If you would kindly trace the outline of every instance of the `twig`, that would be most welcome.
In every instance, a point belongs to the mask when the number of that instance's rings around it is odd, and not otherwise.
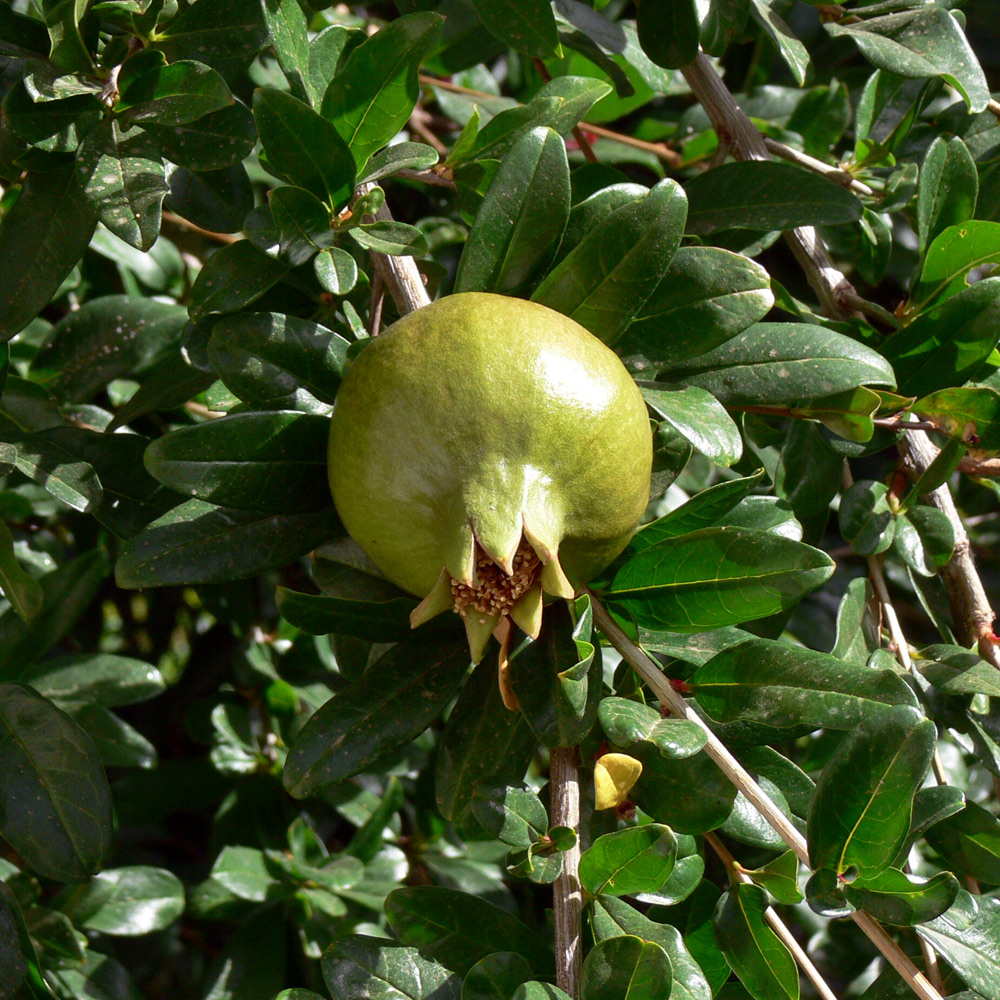
[[[1000,102],[995,99],[991,98],[988,103],[987,107],[990,112],[1000,120]]]
[[[903,421],[895,414],[894,416],[882,418],[873,418],[873,424],[878,427],[895,431],[936,431],[940,429],[935,423],[928,421]]]
[[[653,154],[671,167],[679,167],[683,158],[675,151],[669,149],[664,144],[645,141],[587,122],[581,122],[579,127],[601,138],[605,138]],[[438,87],[448,91],[482,99],[486,98],[495,99],[497,95],[480,91],[422,74],[418,78],[422,85]]]
[[[1000,670],[1000,647],[993,630],[995,615],[974,563],[970,541],[947,485],[943,485],[926,495],[929,502],[945,514],[952,526],[955,536],[955,549],[949,562],[939,571],[945,585],[954,622],[960,640],[965,646],[976,642],[981,657]],[[918,476],[927,469],[936,456],[937,450],[924,432],[917,432],[903,436],[898,446],[904,459]]]
[[[582,894],[578,874],[580,855],[580,845],[578,840],[574,847],[562,853],[563,869],[553,886],[553,907],[557,985],[575,1000],[579,995],[582,956],[580,947],[581,937]],[[550,788],[552,825],[571,827],[579,834],[580,818],[580,804],[578,758],[576,748],[553,748],[550,759]]]
[[[764,918],[789,950],[804,973],[824,1000],[838,1000],[835,994],[775,910],[769,904],[764,911]],[[743,884],[753,884],[753,880],[745,872],[718,837],[713,832],[703,834],[705,840],[727,867],[732,879]]]
[[[679,718],[695,723],[704,731],[706,738],[705,752],[744,795],[804,864],[809,865],[808,849],[805,839],[686,701],[670,684],[655,661],[629,639],[613,620],[596,595],[591,593],[594,621],[596,626],[669,711]],[[862,911],[855,911],[850,915],[921,1000],[943,1000],[939,993],[877,921]]]
[[[812,156],[771,138],[764,137],[764,142],[767,149],[772,154],[823,176],[862,195],[869,196],[874,196],[874,190],[861,181],[855,178],[848,172],[839,167],[830,165]]]
[[[369,316],[369,335],[377,338],[381,328],[381,321],[385,292],[385,284],[377,271],[371,285],[371,302]]]
[[[844,292],[842,298],[845,305],[858,311],[870,319],[874,319],[884,324],[893,330],[900,329],[902,325],[901,321],[890,311],[879,305],[863,298],[853,288]]]
[[[958,471],[969,475],[989,477],[1000,477],[1000,457],[994,456],[979,458],[967,455],[959,461]],[[966,523],[973,523],[973,519],[969,518]]]
[[[442,156],[447,153],[447,148],[429,127],[429,115],[418,104],[412,112],[408,123],[411,129],[419,135]]]
[[[162,211],[162,220],[222,244],[231,244],[244,239],[239,235],[214,232],[203,228],[170,211]]]
[[[456,185],[454,181],[432,170],[419,171],[407,169],[401,169],[396,172],[395,176],[408,179],[435,186],[446,187],[451,189],[455,189]]]

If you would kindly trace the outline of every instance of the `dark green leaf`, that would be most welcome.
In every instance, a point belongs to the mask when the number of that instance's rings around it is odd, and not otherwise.
[[[417,886],[397,889],[387,897],[385,911],[390,927],[402,943],[419,949],[423,955],[462,975],[466,974],[476,962],[496,950],[496,943],[502,941],[508,949],[524,957],[536,973],[546,971],[552,963],[551,952],[543,939],[510,913],[470,894],[439,886]]]
[[[415,599],[401,597],[386,601],[349,600],[344,598],[305,594],[280,588],[276,597],[283,617],[297,627],[311,634],[322,635],[333,633],[375,641],[403,641],[411,636],[409,616],[417,604]]]
[[[270,257],[248,240],[241,240],[217,251],[206,263],[200,272],[191,293],[190,310],[193,320],[214,312],[234,312],[253,302],[284,277],[289,266]]]
[[[729,963],[754,1000],[774,1000],[779,997],[794,1000],[799,997],[798,971],[791,953],[764,919],[767,902],[765,891],[756,885],[739,884],[724,893],[715,911],[714,922],[716,937]]]
[[[309,66],[309,53],[308,22],[297,0],[264,0],[261,7],[279,65],[289,83],[294,96],[306,101],[310,99],[308,74]]]
[[[929,828],[925,833],[927,841],[949,866],[961,873],[991,884],[1000,884],[1000,823],[988,810],[970,800],[961,811],[947,817]]]
[[[759,868],[750,870],[743,868],[743,873],[768,892],[777,902],[792,905],[802,902],[803,895],[798,886],[799,861],[793,850],[786,850],[772,861]]]
[[[693,385],[679,389],[660,389],[647,384],[642,386],[642,392],[647,404],[707,458],[721,467],[731,466],[741,457],[743,448],[741,435],[734,421],[711,393]]]
[[[253,116],[245,105],[237,102],[193,121],[174,126],[165,126],[154,120],[142,121],[142,127],[154,137],[166,159],[194,171],[214,171],[230,167],[246,158],[252,149],[257,137]]]
[[[768,532],[727,527],[709,527],[674,538],[668,538],[636,554],[621,567],[603,593],[611,603],[625,610],[635,623],[646,628],[691,632],[753,620],[787,609],[824,582],[833,571],[833,561],[819,550]]]
[[[944,914],[928,924],[918,925],[917,932],[925,940],[955,969],[960,971],[961,978],[974,990],[986,997],[996,997],[996,985],[1000,977],[1000,899],[983,896],[974,897],[963,890],[959,892],[955,904]]]
[[[915,697],[903,680],[893,671],[878,671],[848,664],[831,655],[773,640],[753,638],[722,651],[698,669],[688,682],[695,692],[699,703],[712,718],[722,722],[741,720],[756,721],[781,728],[803,724],[839,730],[852,730],[866,719],[879,723],[890,706],[915,706]]]
[[[253,111],[256,125],[269,167],[295,184],[304,188],[324,200],[331,209],[342,206],[353,192],[355,181],[355,163],[345,142],[332,125],[306,104],[287,93],[265,86],[254,92]]]
[[[317,279],[326,291],[339,296],[348,294],[356,285],[359,273],[357,263],[347,251],[334,247],[316,254],[313,265]]]
[[[914,411],[926,419],[931,419],[945,432],[954,439],[982,451],[993,452],[1000,451],[1000,392],[995,388],[984,386],[943,389],[917,400],[913,407]]]
[[[556,22],[551,7],[540,0],[473,0],[473,5],[483,23],[490,32],[510,47],[531,56],[544,59],[559,53],[559,39]]]
[[[261,50],[268,44],[268,32],[259,3],[242,0],[216,0],[212,3],[199,7],[197,3],[187,6],[177,16],[158,32],[159,40],[189,53],[211,53],[217,56],[246,57]]]
[[[903,705],[869,716],[843,740],[821,775],[809,812],[807,834],[813,868],[827,868],[839,874],[854,866],[863,878],[877,875],[892,863],[909,830],[913,798],[929,768],[936,741],[935,726],[908,706]]]
[[[462,1000],[496,1000],[500,997],[506,998],[512,996],[520,985],[532,979],[532,970],[524,958],[514,952],[496,952],[485,957],[475,964],[465,976],[462,988]]]
[[[725,164],[700,174],[687,183],[685,190],[689,201],[687,228],[688,233],[706,234],[723,229],[786,230],[805,225],[834,225],[855,221],[861,217],[862,206],[858,198],[844,187],[824,177],[783,162],[755,160]]]
[[[627,748],[640,741],[647,741],[657,746],[665,756],[677,758],[686,757],[698,752],[705,745],[706,737],[703,729],[696,724],[682,720],[663,718],[658,711],[642,703],[616,697],[604,697],[601,701],[598,714],[603,729],[609,741],[616,746]]]
[[[636,25],[639,41],[645,53],[658,65],[671,69],[677,69],[692,62],[698,53],[700,28],[698,12],[694,0],[678,0],[670,3],[640,3],[637,13]]]
[[[395,255],[424,256],[428,251],[428,244],[422,232],[414,226],[391,220],[380,220],[373,223],[359,225],[350,229],[349,234],[360,246],[368,250],[384,254]]]
[[[800,323],[759,323],[706,354],[670,367],[664,375],[669,381],[704,387],[726,406],[787,406],[825,397],[833,393],[857,388],[859,384],[894,387],[895,383],[892,368],[879,354],[846,336],[816,325]]]
[[[405,15],[394,20],[352,51],[324,94],[322,102],[322,115],[333,127],[350,151],[359,172],[373,154],[394,138],[410,117],[419,93],[417,74],[420,62],[436,40],[443,21],[442,15],[432,12],[419,12]]]
[[[776,4],[771,0],[750,0],[750,13],[776,47],[800,87],[804,85],[812,68],[807,48],[778,13]]]
[[[668,827],[655,823],[626,829],[600,837],[581,855],[579,873],[581,885],[594,896],[601,895],[620,896],[646,892],[657,892],[673,870],[677,853],[677,838]]]
[[[213,232],[230,233],[240,230],[253,207],[253,189],[244,164],[238,163],[226,169],[196,172],[180,166],[171,171],[168,180],[170,189],[165,200],[166,207],[183,218]],[[253,292],[251,300],[257,297]]]
[[[581,1000],[658,1000],[669,995],[672,976],[669,958],[659,944],[629,935],[605,939],[594,946],[585,959],[581,974]]]
[[[955,136],[949,139],[937,137],[927,152],[920,170],[918,192],[918,231],[921,250],[925,252],[939,234],[949,227],[962,224],[974,216],[978,191],[978,178],[975,162],[961,138]]]
[[[968,287],[966,276],[972,269],[988,264],[1000,262],[1000,222],[971,220],[960,225],[947,228],[936,237],[928,249],[921,269],[915,280],[911,296],[911,309],[920,312],[932,301],[942,295],[948,297]]]
[[[127,63],[122,72],[120,97],[115,109],[127,125],[139,122],[152,121],[162,127],[181,126],[231,105],[234,99],[222,76],[210,67],[200,62],[182,61],[166,64],[159,53],[147,50],[135,58],[134,69]]]
[[[537,128],[526,133],[505,157],[482,202],[464,248],[455,281],[455,292],[478,291],[517,295],[527,292],[551,261],[568,220],[570,199],[569,169],[563,140],[550,129]]]
[[[358,176],[358,183],[372,182],[398,173],[403,170],[425,171],[436,165],[439,159],[437,151],[432,147],[422,143],[402,141],[385,148],[381,151],[372,155],[367,164],[362,175]]]
[[[923,576],[933,576],[949,561],[955,547],[955,529],[947,515],[942,511],[929,505],[920,505],[909,508],[898,520],[892,548],[912,570]]]
[[[143,458],[147,470],[160,482],[179,493],[237,509],[280,514],[296,514],[323,510],[331,504],[326,474],[326,448],[330,421],[319,415],[277,411],[241,413],[174,431],[152,441]]]
[[[872,555],[885,551],[892,543],[895,533],[896,519],[888,500],[888,489],[884,483],[867,480],[859,480],[843,493],[838,514],[841,535],[859,555]]]
[[[978,60],[956,19],[948,10],[936,6],[871,18],[855,24],[832,22],[824,26],[831,35],[851,38],[868,61],[878,68],[903,77],[918,78],[940,76],[959,91],[973,113],[985,109],[990,98],[988,85]]]
[[[477,790],[476,800],[472,804],[473,813],[485,829],[504,843],[516,849],[525,849],[546,836],[548,818],[545,807],[533,790],[497,785],[490,786],[483,784]]]
[[[42,876],[68,882],[80,882],[100,868],[110,852],[112,827],[111,799],[104,773],[92,743],[73,720],[35,692],[15,684],[1,684],[0,689],[0,767],[6,778],[0,790],[0,832],[32,868]]]
[[[173,923],[184,909],[184,887],[173,873],[164,869],[140,865],[129,867],[103,870],[84,886],[69,893],[62,902],[61,909],[80,927],[113,935],[140,935],[163,929]]]
[[[332,509],[306,514],[272,515],[223,507],[192,499],[173,509],[147,526],[123,547],[115,567],[116,581],[121,588],[138,588],[178,584],[211,583],[248,578],[299,558],[336,533],[339,524]]]
[[[369,995],[384,1000],[459,1000],[462,993],[462,981],[437,962],[424,956],[415,948],[403,946],[396,943],[366,936],[352,935],[340,939],[323,956],[323,976],[332,995],[345,997]]]
[[[944,913],[954,902],[960,887],[957,879],[949,872],[941,872],[928,880],[906,875],[898,869],[890,868],[871,878],[859,878],[843,886],[844,897],[855,907],[864,910],[880,922],[904,926],[912,926],[929,922]]]
[[[291,186],[281,186],[268,192],[268,203],[279,241],[281,253],[294,266],[304,263],[320,249],[330,246],[338,236],[331,228],[330,210],[314,195],[302,188]]]
[[[94,702],[110,707],[133,704],[155,697],[166,689],[164,678],[156,667],[142,660],[110,654],[78,654],[46,659],[31,666],[18,679],[61,707],[77,702]]]
[[[6,523],[0,520],[0,589],[20,617],[26,622],[30,622],[41,610],[44,598],[41,585],[22,568],[14,553],[14,539]]]
[[[11,57],[19,57],[47,56],[50,50],[50,42],[44,24],[37,19],[16,11],[8,4],[0,4],[0,54]]]
[[[236,1000],[240,998],[269,998],[279,991],[285,981],[286,947],[284,925],[273,909],[259,907],[228,937],[224,946],[215,956],[204,977],[203,985],[208,987],[203,1000]]]
[[[979,657],[975,651],[959,646],[941,644],[924,647],[914,658],[915,665],[922,675],[934,685],[949,694],[984,694],[1000,698],[1000,675],[992,665]]]
[[[96,215],[79,185],[73,167],[41,173],[29,173],[13,206],[6,210],[0,221],[0,271],[4,276],[4,293],[0,300],[0,340],[8,340],[26,326],[48,302],[84,253],[96,226]]]
[[[665,273],[682,235],[687,206],[682,189],[673,180],[664,180],[654,187],[646,197],[616,210],[557,265],[532,295],[532,299],[567,314],[608,344],[614,344],[640,310]]]

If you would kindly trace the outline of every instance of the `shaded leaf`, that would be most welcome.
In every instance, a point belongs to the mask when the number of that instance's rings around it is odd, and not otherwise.
[[[621,936],[606,939],[597,943],[589,952],[584,962],[581,974],[581,997],[585,1000],[654,1000],[669,995],[672,976],[669,958],[659,944],[633,936]]]
[[[677,839],[669,828],[660,824],[646,824],[599,837],[581,856],[579,871],[580,883],[592,895],[620,896],[659,890],[673,869],[677,853]]]

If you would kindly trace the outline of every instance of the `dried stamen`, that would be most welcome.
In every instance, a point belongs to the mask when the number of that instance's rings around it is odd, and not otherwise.
[[[464,618],[472,614],[479,614],[481,624],[486,624],[489,617],[497,615],[508,616],[515,602],[535,583],[541,569],[541,561],[528,542],[522,540],[513,560],[513,572],[509,576],[488,556],[480,550],[477,554],[476,574],[479,582],[478,587],[471,587],[451,578],[451,590],[454,600],[454,610]]]

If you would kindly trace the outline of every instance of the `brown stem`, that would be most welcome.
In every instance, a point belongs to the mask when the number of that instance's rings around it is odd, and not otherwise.
[[[582,895],[578,874],[580,855],[580,846],[578,841],[574,847],[562,853],[563,869],[553,886],[553,903],[557,986],[575,1000],[579,995],[581,964],[581,933]],[[551,816],[553,825],[570,827],[579,833],[580,819],[580,802],[578,756],[576,748],[553,748],[550,759]]]
[[[239,241],[244,238],[238,235],[214,232],[203,228],[170,211],[162,211],[162,217],[163,221],[190,231],[218,243],[231,244]]]

